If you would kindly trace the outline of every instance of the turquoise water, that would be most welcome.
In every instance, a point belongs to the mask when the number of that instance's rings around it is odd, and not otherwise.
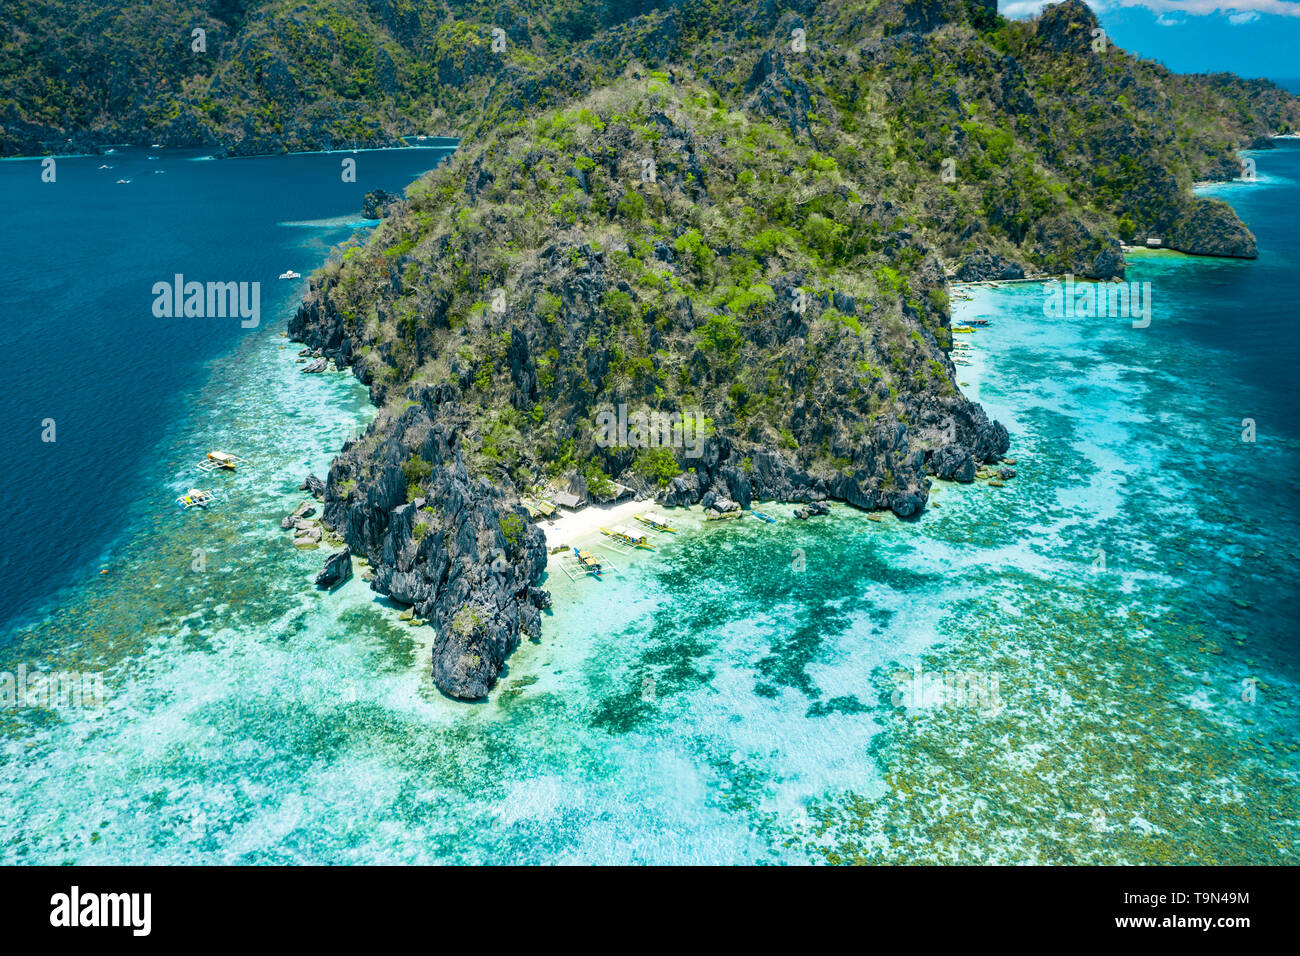
[[[658,551],[617,558],[623,572],[599,582],[551,576],[555,605],[539,642],[521,646],[487,704],[463,705],[439,696],[428,677],[428,628],[409,628],[357,578],[327,597],[307,586],[321,553],[295,553],[276,521],[302,497],[293,488],[305,468],[317,469],[368,414],[362,390],[347,376],[304,377],[276,334],[243,340],[190,397],[197,408],[223,409],[203,439],[251,450],[262,468],[236,476],[229,507],[191,516],[153,508],[113,554],[112,573],[69,595],[45,624],[18,634],[4,660],[107,669],[109,696],[101,711],[2,711],[4,773],[0,775],[0,862],[1151,862],[1295,862],[1297,847],[1297,481],[1292,280],[1300,253],[1293,228],[1299,149],[1269,154],[1270,182],[1224,189],[1262,241],[1259,262],[1233,263],[1164,255],[1134,256],[1130,279],[1151,282],[1155,311],[1149,329],[1116,319],[1046,321],[1037,284],[972,289],[956,319],[987,317],[992,325],[967,336],[960,382],[1010,429],[1018,476],[1002,486],[940,484],[919,521],[875,520],[839,505],[827,519],[796,522],[788,505],[765,506],[780,522],[703,523],[697,513],[674,512],[680,534],[658,540]],[[996,699],[943,705],[934,688],[952,673],[974,673]],[[167,450],[168,496],[188,481],[185,432]],[[193,547],[212,548],[206,572],[190,571]],[[913,668],[931,674],[923,694],[910,693]],[[1257,419],[1257,441],[1240,441],[1244,417]]]

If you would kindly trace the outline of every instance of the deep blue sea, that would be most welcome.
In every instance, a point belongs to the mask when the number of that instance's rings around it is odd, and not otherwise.
[[[1260,240],[1259,260],[1240,262],[1133,252],[1129,280],[1150,283],[1151,324],[1110,317],[1048,319],[1040,283],[957,288],[954,323],[983,318],[990,324],[956,336],[960,386],[1009,427],[1016,476],[1003,485],[939,483],[917,522],[835,507],[828,519],[796,521],[789,505],[766,505],[779,523],[705,523],[694,509],[671,512],[679,530],[602,582],[549,576],[555,602],[539,642],[521,646],[486,704],[464,705],[439,696],[429,677],[429,628],[409,626],[357,576],[328,596],[309,586],[322,552],[296,552],[277,521],[298,503],[303,472],[323,473],[336,449],[372,415],[363,389],[345,372],[306,377],[280,332],[303,285],[273,278],[287,267],[307,274],[350,231],[364,187],[396,188],[432,163],[418,154],[359,154],[362,187],[336,185],[337,155],[212,162],[76,160],[47,187],[32,163],[0,163],[9,312],[21,359],[5,383],[5,447],[20,458],[5,484],[4,602],[30,613],[0,647],[0,668],[103,670],[108,694],[99,709],[0,708],[0,863],[697,862],[1296,863],[1300,783],[1297,619],[1300,501],[1296,312],[1300,142],[1255,154],[1260,180],[1211,189],[1235,205]],[[179,270],[198,278],[263,280],[263,328],[152,318],[150,286]],[[211,446],[236,452],[255,464],[215,478],[227,499],[204,512],[179,513],[170,500],[196,482],[195,460]],[[39,442],[44,417],[57,419],[57,443]]]
[[[0,521],[6,545],[0,555],[0,625],[34,609],[56,590],[99,572],[135,503],[148,498],[165,508],[171,501],[157,493],[155,465],[162,440],[182,423],[223,416],[221,407],[197,407],[193,398],[209,373],[209,363],[227,358],[242,340],[279,330],[306,282],[276,279],[286,269],[309,275],[334,245],[360,226],[363,194],[378,187],[398,192],[451,151],[447,148],[327,153],[216,161],[204,152],[125,148],[103,157],[57,158],[53,182],[44,182],[39,160],[0,162],[0,197],[6,220],[0,234],[0,297],[8,316],[12,364],[1,386],[0,439],[7,450],[9,485],[0,498]],[[260,282],[261,328],[244,329],[239,318],[155,318],[152,286],[179,273],[187,280]],[[355,183],[343,181],[343,161],[356,161]],[[55,442],[41,441],[47,419],[53,419]],[[195,446],[198,459],[209,449]]]

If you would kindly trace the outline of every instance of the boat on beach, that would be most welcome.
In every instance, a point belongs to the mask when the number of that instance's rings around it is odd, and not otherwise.
[[[599,560],[589,552],[574,547],[573,550],[581,570],[589,574],[600,580],[602,570],[602,566]]]

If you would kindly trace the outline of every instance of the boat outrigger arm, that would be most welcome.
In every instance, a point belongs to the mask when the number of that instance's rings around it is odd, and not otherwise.
[[[617,526],[612,529],[599,528],[603,534],[636,548],[647,550],[654,550],[654,547],[650,544],[646,535],[634,531],[623,526]]]
[[[213,451],[208,453],[205,459],[197,464],[199,469],[205,471],[213,471],[218,469],[234,471],[237,465],[250,463],[246,460],[222,451]]]
[[[175,503],[183,510],[187,510],[192,507],[204,508],[209,504],[217,500],[217,496],[214,492],[202,489],[189,489],[187,493],[177,498]]]
[[[676,529],[670,526],[666,519],[654,514],[637,514],[633,517],[657,531],[664,532],[676,533]]]
[[[571,553],[561,557],[559,561],[561,568],[571,580],[576,580],[579,575],[589,575],[599,580],[602,579],[602,574],[608,572],[617,572],[618,568],[607,559],[600,559],[588,551],[572,547]]]

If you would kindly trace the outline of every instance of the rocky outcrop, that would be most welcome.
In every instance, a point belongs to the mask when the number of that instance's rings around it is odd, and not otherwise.
[[[756,63],[747,85],[748,98],[745,105],[783,123],[795,137],[810,137],[809,114],[812,110],[812,93],[805,81],[790,74],[786,69],[784,56],[780,53],[769,50],[763,53]]]
[[[1093,53],[1094,30],[1099,27],[1095,13],[1081,0],[1065,0],[1065,2],[1048,5],[1043,11],[1037,23],[1037,36],[1044,45],[1055,52],[1087,56]]]
[[[1233,155],[1223,155],[1213,159],[1203,171],[1200,178],[1205,181],[1222,182],[1230,181],[1238,177],[1242,174],[1241,162]]]
[[[316,513],[316,509],[314,505],[309,502],[304,501],[289,515],[282,519],[281,526],[284,530],[296,527],[298,522],[309,518]]]
[[[996,253],[983,252],[965,254],[956,271],[955,277],[958,281],[965,282],[1018,279],[1024,278],[1025,271],[1022,265],[1012,260],[1004,259]]]
[[[386,215],[390,207],[401,200],[400,196],[382,189],[379,189],[366,193],[363,202],[362,216],[366,219],[378,219]]]
[[[350,550],[346,547],[329,556],[322,571],[315,577],[315,583],[318,588],[330,590],[338,586],[350,578],[352,574],[351,557]]]
[[[370,587],[410,606],[435,629],[432,663],[434,682],[448,696],[472,701],[486,695],[523,635],[540,636],[539,609],[549,605],[549,596],[537,588],[546,564],[544,536],[528,519],[513,492],[469,476],[459,442],[458,409],[445,392],[430,388],[420,394],[420,403],[397,420],[375,423],[357,443],[349,444],[331,466],[325,497],[325,521],[358,553],[364,554],[376,573]]]
[[[1166,247],[1195,255],[1252,258],[1257,258],[1257,244],[1254,236],[1228,204],[1219,200],[1199,198],[1192,202],[1187,212],[1169,229],[1163,241]]]

